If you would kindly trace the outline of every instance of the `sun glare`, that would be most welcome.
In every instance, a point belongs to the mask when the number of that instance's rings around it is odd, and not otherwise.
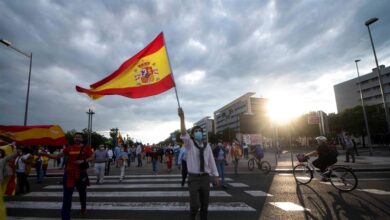
[[[292,119],[304,113],[304,111],[300,102],[299,104],[299,100],[289,97],[285,96],[275,96],[269,98],[268,107],[268,114],[274,122],[281,124],[283,124],[287,123]]]

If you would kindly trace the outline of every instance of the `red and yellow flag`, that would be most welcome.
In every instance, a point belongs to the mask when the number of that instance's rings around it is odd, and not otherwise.
[[[142,50],[122,64],[115,72],[103,79],[91,85],[90,84],[90,89],[87,89],[76,86],[76,90],[79,92],[86,93],[93,100],[100,98],[105,95],[120,95],[131,98],[139,98],[151,96],[159,94],[175,86],[164,41],[163,33],[160,33],[153,41]]]
[[[67,143],[65,135],[61,127],[57,125],[45,125],[23,126],[6,126],[0,125],[0,137],[4,137],[6,139],[14,141],[18,144],[25,145],[42,145],[59,146],[63,145]]]

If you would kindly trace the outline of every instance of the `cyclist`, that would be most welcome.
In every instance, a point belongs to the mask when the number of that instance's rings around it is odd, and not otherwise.
[[[261,161],[261,160],[264,156],[264,151],[261,145],[260,144],[256,144],[258,145],[255,145],[251,151],[251,152],[255,157],[258,164],[259,165]]]
[[[320,169],[321,173],[325,172],[326,168],[336,163],[337,159],[338,153],[336,148],[327,144],[327,138],[323,136],[319,136],[315,138],[319,146],[316,150],[306,154],[305,153],[305,157],[315,156],[319,157],[315,160],[314,160],[312,164],[316,167]]]

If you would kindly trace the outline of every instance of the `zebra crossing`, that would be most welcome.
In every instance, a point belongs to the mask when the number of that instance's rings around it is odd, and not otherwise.
[[[158,217],[165,212],[172,212],[179,213],[186,217],[189,210],[189,195],[188,188],[181,186],[181,182],[180,175],[173,174],[171,175],[133,175],[127,176],[123,181],[119,182],[119,176],[109,176],[105,177],[104,184],[94,184],[97,178],[93,176],[89,177],[92,184],[88,187],[87,198],[87,208],[88,212],[117,212],[128,211],[132,212],[137,211],[153,211]],[[32,219],[41,217],[37,213],[47,212],[48,216],[43,217],[55,218],[58,217],[62,206],[62,185],[58,184],[51,184],[49,185],[44,185],[38,190],[31,192],[5,203],[10,219]],[[255,216],[257,211],[256,208],[235,197],[228,190],[212,189],[210,195],[209,212],[249,213]],[[254,197],[265,196],[273,196],[261,191],[244,191],[249,186],[243,183],[237,182],[230,178],[225,178],[225,182],[232,188],[240,189],[245,193]],[[85,216],[79,215],[80,205],[78,199],[78,194],[75,189],[73,196],[72,210],[76,218],[81,217],[84,219],[98,219],[97,215]]]

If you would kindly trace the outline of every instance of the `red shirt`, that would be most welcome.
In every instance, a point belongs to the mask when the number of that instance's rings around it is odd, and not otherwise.
[[[71,145],[64,149],[63,153],[67,156],[66,171],[69,171],[74,170],[79,167],[77,166],[79,165],[74,164],[74,161],[79,160],[84,160],[90,157],[93,153],[93,152],[90,146],[85,146],[82,153],[81,154],[79,158],[79,156],[82,146],[76,145]]]

